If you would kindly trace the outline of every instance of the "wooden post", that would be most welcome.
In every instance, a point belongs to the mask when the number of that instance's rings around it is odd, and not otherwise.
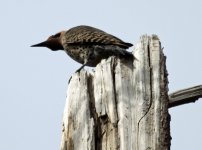
[[[61,150],[134,150],[170,150],[170,117],[168,113],[168,104],[169,104],[167,83],[167,75],[165,63],[165,57],[163,54],[160,42],[156,35],[149,36],[145,35],[140,38],[133,53],[137,59],[132,62],[129,60],[120,59],[113,57],[101,61],[95,69],[95,72],[82,71],[73,75],[67,91],[67,98],[63,120],[63,130],[62,135]]]

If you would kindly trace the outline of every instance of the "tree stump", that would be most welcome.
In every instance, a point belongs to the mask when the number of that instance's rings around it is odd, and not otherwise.
[[[94,72],[82,71],[73,75],[68,87],[66,105],[64,110],[62,135],[61,150],[170,150],[170,117],[168,111],[168,104],[169,104],[167,83],[168,84],[165,60],[159,39],[156,35],[148,36],[144,34],[136,45],[133,53],[136,59],[132,62],[131,60],[120,59],[115,57],[111,57],[101,61],[101,63],[97,65]]]

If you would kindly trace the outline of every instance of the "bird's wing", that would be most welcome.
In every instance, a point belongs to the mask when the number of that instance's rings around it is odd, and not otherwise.
[[[66,42],[70,45],[76,45],[80,44],[85,45],[91,44],[108,45],[115,45],[119,46],[123,48],[128,48],[134,45],[124,42],[120,39],[103,31],[92,27],[86,26],[78,26],[73,28],[72,28],[66,32],[65,36],[66,40]]]

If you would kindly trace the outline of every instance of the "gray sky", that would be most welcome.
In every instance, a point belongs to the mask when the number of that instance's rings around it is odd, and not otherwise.
[[[139,1],[135,0],[104,0],[100,1],[90,0],[81,1],[77,0],[72,1],[62,0],[55,1],[29,0],[2,0],[0,3],[0,20],[1,24],[0,33],[1,48],[0,65],[0,150],[45,150],[54,150],[59,149],[61,137],[62,115],[64,107],[69,78],[80,65],[71,59],[63,51],[53,52],[45,48],[31,48],[30,45],[35,44],[44,40],[49,36],[61,30],[65,30],[77,25],[85,24],[99,28],[116,36],[124,40],[135,44],[141,35],[146,34],[157,34],[160,38],[164,48],[164,52],[167,57],[167,67],[169,75],[169,88],[170,92],[202,83],[202,62],[201,58],[202,54],[201,42],[202,38],[202,0],[172,0],[168,1],[156,0],[143,0]],[[202,99],[195,103],[181,106],[170,109],[171,121],[172,150],[180,150],[201,149],[202,133]]]

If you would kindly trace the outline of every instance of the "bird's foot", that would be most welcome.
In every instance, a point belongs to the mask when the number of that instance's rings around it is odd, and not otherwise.
[[[71,76],[68,81],[68,85],[69,84],[72,78],[72,76]]]
[[[84,68],[82,67],[81,67],[74,72],[76,73],[80,73],[80,71]],[[69,84],[72,78],[72,76],[71,76],[68,82],[68,84]]]
[[[86,64],[83,64],[80,68],[75,71],[75,73],[80,73],[80,71],[84,68]],[[71,76],[68,82],[68,84],[69,84],[72,78],[72,76]]]
[[[75,73],[80,72],[86,65],[86,63],[84,64],[78,69],[77,69]]]

